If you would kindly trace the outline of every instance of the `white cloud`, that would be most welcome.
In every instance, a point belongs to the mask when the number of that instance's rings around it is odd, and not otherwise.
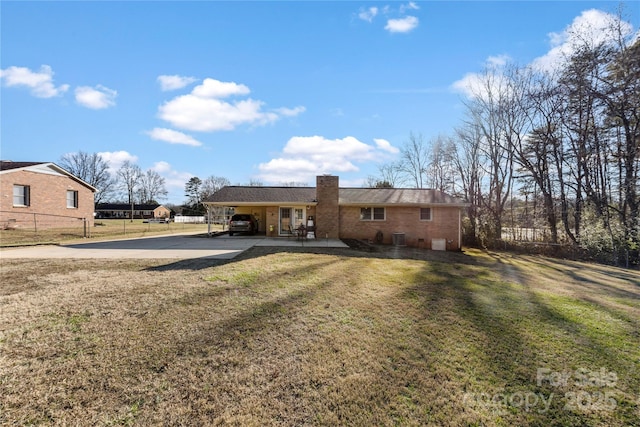
[[[160,174],[170,172],[172,168],[170,164],[169,163],[164,161],[159,161],[161,162],[156,162],[152,168],[151,169]]]
[[[176,199],[182,196],[185,185],[194,175],[188,172],[182,172],[174,170],[170,163],[164,161],[155,162],[150,169],[153,170],[162,176],[165,180],[165,184],[169,193],[170,198],[177,203],[180,201]]]
[[[292,137],[287,143],[283,150],[284,153],[290,156],[300,156],[307,157],[319,163],[330,165],[330,164],[337,165],[349,163],[348,158],[359,160],[368,160],[372,159],[371,152],[373,151],[373,147],[362,142],[355,138],[350,136],[340,139],[327,139],[321,136],[313,136],[309,137]]]
[[[504,54],[501,55],[491,56],[488,57],[486,61],[487,67],[492,68],[501,68],[505,66],[511,59],[512,58],[508,55]]]
[[[298,115],[306,111],[306,108],[303,106],[299,106],[292,108],[288,108],[284,107],[282,108],[278,108],[274,110],[277,113],[282,116],[289,117],[293,117]]]
[[[385,140],[377,139],[375,146],[366,144],[351,136],[340,139],[330,139],[320,136],[313,136],[307,137],[297,136],[289,139],[282,151],[282,155],[258,166],[259,172],[259,179],[272,183],[289,182],[293,181],[302,182],[308,182],[318,175],[326,173],[359,171],[359,167],[355,163],[369,162],[379,160],[385,152],[392,153],[397,149]]]
[[[303,159],[276,158],[269,161],[270,162],[260,164],[259,167],[260,172],[258,178],[268,183],[275,184],[286,182],[307,182],[312,178],[325,172],[320,169],[318,165],[309,160]]]
[[[99,152],[98,154],[109,166],[109,170],[112,174],[116,172],[122,165],[126,160],[134,164],[138,162],[138,156],[133,155],[126,151],[116,151],[114,152]]]
[[[384,29],[392,33],[406,33],[415,29],[419,24],[419,20],[416,16],[406,15],[407,10],[408,11],[421,9],[415,2],[411,1],[405,4],[402,4],[397,8],[386,5],[382,7],[375,6],[367,8],[360,8],[358,15],[359,19],[367,22],[372,23],[375,17],[379,15],[389,18],[386,22]],[[395,15],[395,18],[390,18],[390,15]]]
[[[490,93],[496,94],[501,90],[507,90],[506,80],[503,74],[503,69],[507,66],[511,59],[507,54],[492,56],[488,57],[485,63],[485,73],[468,73],[462,78],[451,85],[451,89],[455,92],[460,93],[469,98],[475,98],[484,99]]]
[[[117,92],[102,85],[98,85],[94,88],[87,86],[83,86],[75,88],[75,98],[77,103],[85,107],[92,109],[103,109],[115,106],[115,99],[117,96]]]
[[[262,102],[249,99],[231,104],[215,99],[201,98],[191,94],[181,96],[165,103],[159,109],[160,118],[179,128],[193,131],[208,132],[227,130],[232,130],[237,126],[244,123],[251,123],[269,120],[269,116],[261,111]],[[272,121],[277,117],[271,117]]]
[[[359,12],[358,17],[362,20],[369,22],[372,22],[374,17],[378,14],[378,8],[376,7],[370,7],[367,9],[363,9]]]
[[[419,19],[414,16],[406,16],[406,17],[395,19],[389,19],[385,28],[388,31],[392,33],[406,33],[411,31],[417,27],[419,23]]]
[[[57,87],[53,84],[53,73],[52,68],[48,65],[42,65],[39,72],[31,71],[29,68],[12,66],[6,69],[0,71],[0,75],[6,87],[21,86],[30,88],[32,95],[41,98],[49,98],[59,96],[66,92],[69,88],[69,84],[64,84]]]
[[[399,152],[399,148],[392,146],[390,142],[384,139],[379,139],[375,138],[374,141],[379,149],[390,153],[395,154]]]
[[[400,13],[405,13],[405,11],[410,10],[418,10],[419,8],[419,6],[414,2],[410,2],[408,3],[400,6],[399,11],[400,9]]]
[[[598,44],[611,40],[617,40],[617,36],[614,32],[617,17],[602,11],[592,9],[583,12],[578,16],[561,32],[553,32],[549,34],[550,50],[544,55],[533,60],[530,65],[536,69],[544,71],[552,71],[561,66],[567,61],[575,51],[586,43]],[[468,73],[462,78],[452,84],[451,89],[468,97],[482,98],[490,92],[497,93],[499,89],[506,90],[506,83],[502,71],[505,66],[512,59],[507,55],[489,56],[486,61],[485,68],[488,74],[478,73]],[[633,26],[627,22],[620,22],[621,37],[626,38],[634,35]]]
[[[154,128],[153,130],[146,132],[152,139],[167,142],[173,144],[179,144],[193,146],[200,146],[203,144],[191,136],[175,130],[164,128]]]
[[[250,98],[227,102],[220,99],[235,95],[246,95],[251,92],[247,86],[233,82],[223,82],[209,78],[204,80],[203,84],[196,86],[190,94],[178,96],[160,106],[158,115],[163,120],[167,121],[175,127],[193,131],[210,132],[226,130],[232,130],[241,124],[258,125],[264,125],[275,122],[284,116],[291,117],[306,111],[304,107],[300,106],[293,108],[281,108],[270,111],[263,111],[264,102]]]
[[[196,86],[192,92],[193,95],[203,98],[225,98],[234,95],[246,95],[250,93],[249,89],[246,85],[233,82],[223,82],[210,78],[206,78],[201,85]]]
[[[500,93],[508,93],[510,90],[507,80],[501,69],[494,69],[486,73],[468,73],[461,79],[453,83],[452,88],[453,90],[462,94],[469,98],[488,99],[489,95],[495,96]]]
[[[157,80],[160,84],[162,91],[170,91],[182,88],[198,80],[196,78],[176,75],[162,75],[157,78]]]
[[[586,42],[597,45],[608,40],[617,40],[616,27],[614,24],[618,18],[608,13],[595,9],[591,9],[583,12],[578,16],[560,33],[553,32],[548,35],[551,48],[546,54],[534,60],[532,64],[535,68],[542,70],[550,71],[562,64],[581,46]],[[622,37],[627,37],[633,34],[633,27],[630,23],[622,21],[620,28]]]
[[[479,92],[482,87],[482,75],[479,73],[467,73],[463,78],[454,82],[451,87],[453,91],[463,94],[467,97],[472,98],[475,94]]]

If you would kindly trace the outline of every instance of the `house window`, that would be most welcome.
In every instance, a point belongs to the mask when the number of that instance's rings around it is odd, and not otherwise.
[[[420,220],[423,221],[430,221],[432,218],[431,208],[420,208]]]
[[[385,221],[385,208],[381,207],[376,207],[374,208],[368,207],[366,208],[361,208],[360,216],[360,220],[365,221],[372,221],[370,220],[379,221]]]
[[[73,190],[67,190],[66,194],[67,208],[78,208],[78,192]]]
[[[30,187],[22,185],[13,185],[13,206],[30,206]]]

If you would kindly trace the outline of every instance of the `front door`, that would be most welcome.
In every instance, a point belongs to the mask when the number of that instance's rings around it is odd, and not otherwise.
[[[280,207],[280,235],[288,235],[291,229],[295,230],[298,227],[305,224],[306,216],[306,209],[302,208],[284,207]]]

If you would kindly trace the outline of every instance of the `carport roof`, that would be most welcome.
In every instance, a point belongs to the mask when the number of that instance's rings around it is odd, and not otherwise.
[[[252,186],[225,186],[203,203],[228,206],[235,205],[251,205],[256,206],[261,205],[298,204],[316,204],[316,191],[315,187],[274,187]]]

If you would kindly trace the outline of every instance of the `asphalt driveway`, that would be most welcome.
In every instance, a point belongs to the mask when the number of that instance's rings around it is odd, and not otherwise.
[[[218,236],[214,238],[197,235],[172,235],[163,236],[72,244],[38,246],[22,248],[3,249],[0,253],[0,258],[74,258],[78,259],[89,258],[175,259],[207,258],[214,259],[230,259],[253,246],[258,242],[259,238]]]
[[[231,237],[224,235],[213,237],[183,234],[184,235],[156,236],[141,238],[70,244],[37,246],[16,248],[5,248],[0,251],[0,259],[19,258],[58,258],[81,259],[106,258],[119,259],[191,259],[198,258],[221,259],[231,259],[253,246],[306,246],[347,247],[340,240],[318,240],[300,241],[284,238],[273,239],[260,236],[245,236],[239,235]]]

